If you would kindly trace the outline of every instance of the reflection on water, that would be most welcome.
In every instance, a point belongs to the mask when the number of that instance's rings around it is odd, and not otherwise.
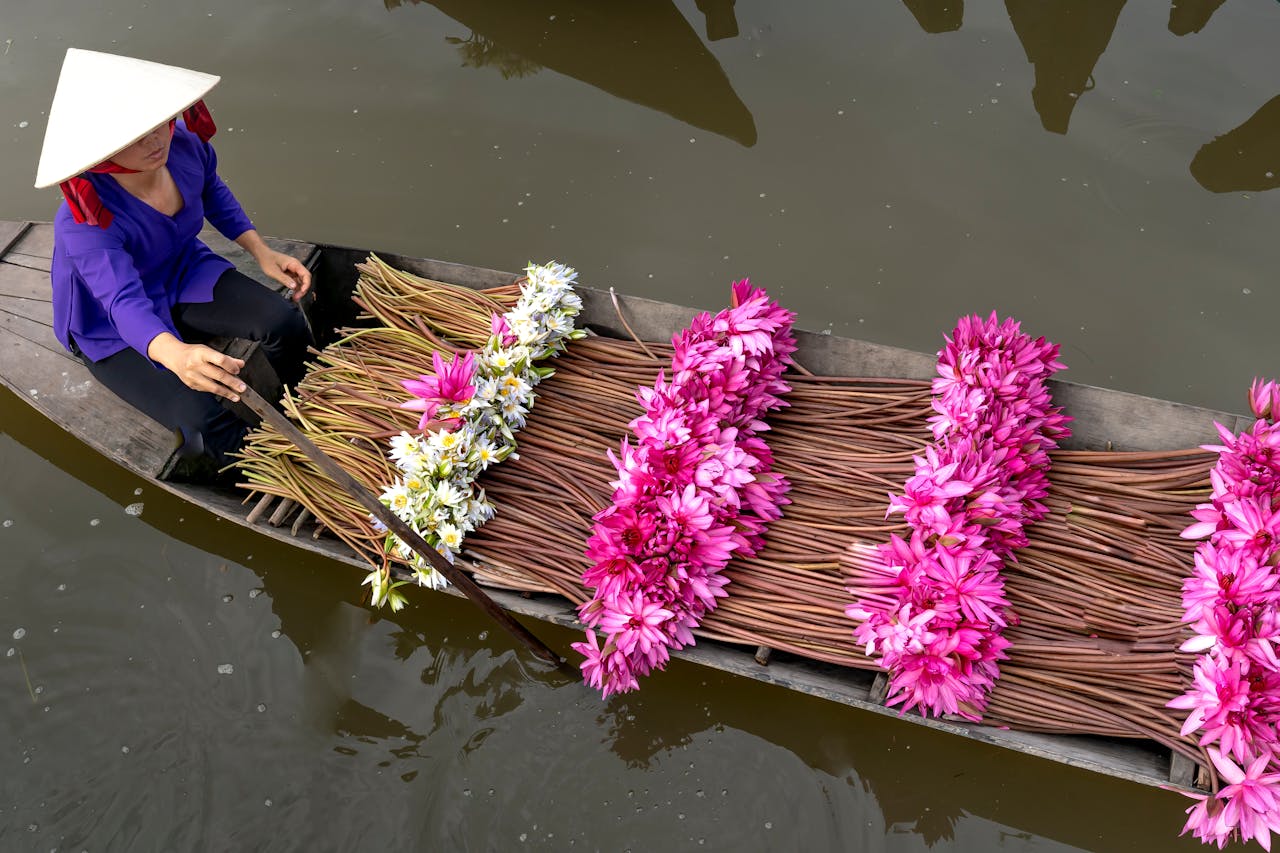
[[[1265,104],[1244,123],[1200,148],[1191,164],[1191,172],[1200,185],[1213,192],[1259,191],[1273,189],[1280,186],[1280,95]]]
[[[1201,31],[1207,24],[1212,16],[1226,0],[1172,0],[1169,17],[1168,27],[1170,32],[1176,35],[1181,36]]]
[[[456,46],[463,60],[463,67],[492,67],[497,69],[505,80],[530,76],[541,69],[541,65],[478,34],[472,33],[465,38],[451,36],[446,38],[447,42]]]
[[[1029,62],[1035,66],[1035,82],[1031,98],[1044,128],[1054,133],[1065,134],[1077,100],[1094,87],[1093,70],[1108,45],[1126,0],[1065,0],[1049,3],[1038,0],[1005,0],[1008,15]]]
[[[696,6],[703,14],[705,18],[705,26],[707,39],[713,41],[736,37],[740,34],[734,8],[737,0],[696,0]]]
[[[462,51],[465,65],[496,67],[505,78],[525,76],[543,66],[621,98],[667,114],[690,125],[722,135],[749,147],[758,141],[754,119],[733,88],[721,66],[671,0],[640,0],[620,5],[602,5],[592,0],[408,0],[409,4],[428,3],[471,30],[470,36],[447,39]],[[705,15],[709,40],[738,35],[733,0],[705,0],[697,6]],[[383,0],[389,11],[401,7],[406,0]]]
[[[964,10],[963,0],[902,0],[926,33],[941,33],[959,30],[963,22]]]

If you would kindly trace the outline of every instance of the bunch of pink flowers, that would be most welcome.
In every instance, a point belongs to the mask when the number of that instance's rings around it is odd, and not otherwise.
[[[845,613],[860,623],[854,635],[890,674],[888,704],[979,720],[1009,643],[1001,634],[1010,620],[1000,570],[1015,549],[1026,544],[1025,527],[1046,515],[1048,451],[1069,434],[1068,420],[1052,402],[1046,381],[1059,369],[1058,346],[1022,333],[1016,320],[999,322],[995,312],[985,322],[978,316],[962,318],[940,353],[930,423],[936,441],[915,459],[915,475],[906,482],[904,496],[891,495],[886,516],[902,512],[913,533],[880,546],[855,545],[850,550],[855,573],[849,590],[856,597]]]
[[[768,522],[780,517],[789,483],[772,472],[771,450],[758,434],[769,429],[762,418],[769,411],[786,405],[781,396],[790,390],[781,377],[796,346],[791,330],[794,316],[744,280],[732,285],[732,307],[715,315],[701,314],[673,342],[675,350],[669,382],[661,372],[652,388],[641,388],[637,395],[645,413],[630,423],[636,443],[624,440],[619,456],[609,455],[617,471],[612,505],[598,514],[585,554],[592,563],[582,580],[595,596],[578,609],[588,639],[572,646],[587,658],[581,665],[585,681],[607,696],[637,689],[639,677],[665,667],[670,652],[694,643],[693,630],[725,594],[723,569],[732,556],[758,553]]]
[[[1256,420],[1252,428],[1238,436],[1217,424],[1223,444],[1204,446],[1220,455],[1211,475],[1211,499],[1191,512],[1196,521],[1181,533],[1185,539],[1207,539],[1197,547],[1193,574],[1183,582],[1184,617],[1196,635],[1181,646],[1183,651],[1201,653],[1194,666],[1194,681],[1187,693],[1167,703],[1169,707],[1190,711],[1181,731],[1184,736],[1202,730],[1200,741],[1227,785],[1215,794],[1196,794],[1184,831],[1222,848],[1237,831],[1244,840],[1255,839],[1269,851],[1271,832],[1280,832],[1280,750],[1276,728],[1280,720],[1280,663],[1275,652],[1280,640],[1280,619],[1275,611],[1280,595],[1280,440],[1280,385],[1255,379],[1248,395]]]

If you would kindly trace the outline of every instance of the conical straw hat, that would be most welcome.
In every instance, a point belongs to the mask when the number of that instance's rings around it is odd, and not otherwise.
[[[35,185],[38,189],[58,184],[95,166],[145,136],[149,131],[186,109],[207,94],[220,80],[218,76],[158,63],[94,51],[70,48],[66,54],[49,114]]]

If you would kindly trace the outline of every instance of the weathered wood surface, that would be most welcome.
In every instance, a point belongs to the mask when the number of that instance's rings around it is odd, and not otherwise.
[[[47,268],[53,249],[52,225],[0,222],[0,245],[8,248],[0,257],[0,381],[33,404],[59,426],[136,473],[146,477],[160,477],[173,469],[176,437],[94,382],[83,364],[66,352],[53,333],[51,293]],[[214,343],[236,357],[247,358],[246,378],[265,394],[279,396],[279,382],[257,346],[243,341],[226,340]],[[216,251],[224,251],[242,272],[266,284],[266,278],[247,253],[209,228],[200,236]],[[268,245],[307,262],[314,255],[316,246],[296,241],[270,239]]]
[[[49,273],[20,265],[13,265],[8,262],[8,254],[0,258],[5,263],[4,274],[0,279],[0,294],[31,299],[40,299],[47,302],[51,300],[51,291]]]
[[[6,255],[23,235],[28,227],[28,223],[19,221],[0,221],[0,257]]]
[[[53,310],[51,302],[47,300],[18,297],[0,293],[0,313],[5,313],[17,316],[47,326],[51,326]]]
[[[151,477],[158,474],[163,460],[167,459],[174,446],[174,437],[160,425],[143,417],[121,400],[92,380],[86,369],[62,349],[53,337],[48,325],[33,323],[23,329],[29,336],[12,333],[15,317],[0,312],[0,380],[15,393],[25,398],[53,422],[103,454],[141,475]],[[47,339],[39,343],[30,339],[42,332]]]

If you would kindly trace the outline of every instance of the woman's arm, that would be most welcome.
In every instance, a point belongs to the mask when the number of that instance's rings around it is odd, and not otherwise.
[[[217,157],[212,145],[191,137],[198,147],[204,170],[204,181],[202,196],[206,219],[225,236],[232,239],[251,255],[267,275],[290,290],[292,299],[297,302],[310,290],[311,278],[309,271],[296,259],[270,249],[263,241],[234,195],[217,173]]]

